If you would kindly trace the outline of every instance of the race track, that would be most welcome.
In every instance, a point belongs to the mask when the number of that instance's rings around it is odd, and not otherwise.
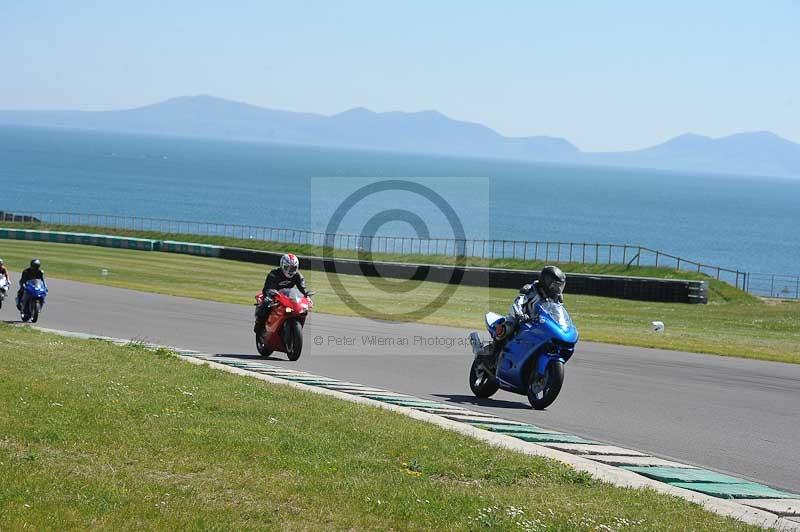
[[[581,342],[573,359],[567,364],[565,385],[559,398],[548,411],[536,412],[529,408],[525,397],[502,392],[487,401],[476,401],[469,390],[467,376],[471,355],[464,342],[468,330],[415,324],[398,324],[320,314],[311,315],[305,331],[305,349],[299,362],[289,363],[281,353],[268,362],[436,400],[462,404],[474,409],[642,451],[731,474],[800,493],[800,365],[796,365]],[[258,360],[253,343],[252,307],[199,301],[51,279],[50,294],[40,326],[130,339],[137,338],[207,352]],[[10,304],[0,311],[0,319],[11,321],[18,316]],[[476,316],[476,327],[481,325],[481,316]]]

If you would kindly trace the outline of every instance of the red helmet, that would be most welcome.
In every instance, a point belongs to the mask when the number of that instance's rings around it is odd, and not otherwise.
[[[288,253],[282,256],[280,260],[280,266],[284,274],[287,278],[291,278],[296,274],[299,269],[299,260],[294,254]]]

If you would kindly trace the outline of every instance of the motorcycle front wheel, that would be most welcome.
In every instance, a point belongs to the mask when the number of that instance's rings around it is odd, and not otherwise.
[[[30,304],[29,302],[23,302],[22,305],[21,320],[26,323],[29,322],[31,317]]]
[[[529,379],[528,390],[528,398],[532,407],[537,410],[543,410],[552,404],[555,400],[560,392],[564,378],[564,364],[559,361],[552,361],[548,365],[544,375],[538,375],[534,366]]]
[[[31,322],[33,323],[37,323],[39,318],[40,310],[41,312],[42,305],[41,301],[37,300],[33,303],[31,317]]]
[[[487,375],[485,371],[479,367],[480,364],[477,358],[475,358],[470,369],[469,380],[470,388],[474,395],[479,398],[488,398],[495,394],[498,390],[499,386],[496,380],[491,375]]]
[[[298,320],[293,320],[286,326],[286,333],[285,344],[289,361],[294,361],[298,360],[301,354],[303,346],[303,341],[302,326]]]

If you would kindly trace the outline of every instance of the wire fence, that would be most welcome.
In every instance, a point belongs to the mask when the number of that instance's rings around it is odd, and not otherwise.
[[[760,296],[800,300],[800,276],[754,273],[707,264],[638,245],[629,244],[491,239],[468,239],[464,240],[338,233],[334,234],[298,229],[238,224],[204,222],[132,216],[62,212],[25,212],[7,213],[0,210],[0,221],[26,223],[33,227],[54,226],[74,226],[104,228],[119,230],[234,238],[233,239],[328,247],[343,250],[367,251],[374,254],[397,255],[433,255],[446,257],[463,256],[478,259],[511,259],[568,264],[615,264],[644,267],[661,267],[704,274]]]
[[[746,278],[745,290],[755,295],[766,297],[784,299],[800,299],[800,276],[758,273],[749,273]]]

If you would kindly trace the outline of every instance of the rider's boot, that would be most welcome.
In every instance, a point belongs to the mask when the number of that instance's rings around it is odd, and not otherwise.
[[[264,302],[260,306],[256,307],[255,316],[254,333],[257,335],[261,334],[264,330],[266,323],[269,310],[268,306]]]

